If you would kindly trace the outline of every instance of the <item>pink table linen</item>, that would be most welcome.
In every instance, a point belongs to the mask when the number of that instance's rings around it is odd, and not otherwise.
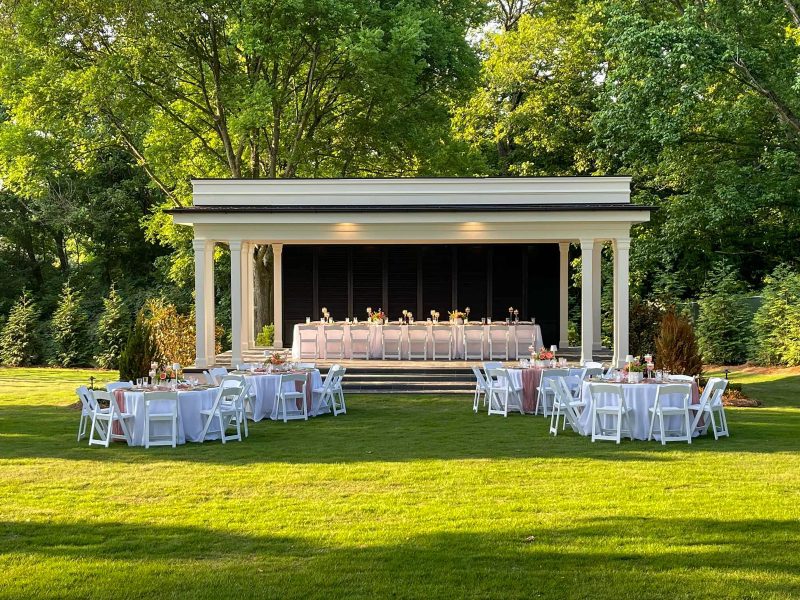
[[[533,367],[521,369],[523,393],[523,411],[526,413],[533,413],[535,408],[537,393],[541,380],[541,376],[543,367]]]

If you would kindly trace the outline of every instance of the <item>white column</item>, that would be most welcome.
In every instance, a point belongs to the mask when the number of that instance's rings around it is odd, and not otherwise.
[[[592,263],[593,283],[592,291],[593,305],[593,350],[600,350],[602,346],[601,319],[601,294],[602,272],[602,252],[603,244],[600,242],[596,242],[593,250],[592,257],[593,265]]]
[[[568,321],[569,317],[568,305],[569,301],[569,242],[559,242],[560,258],[559,295],[559,348],[562,349],[569,347]]]
[[[617,366],[621,360],[618,355],[619,326],[618,309],[619,306],[618,295],[617,272],[618,268],[618,259],[617,240],[612,240],[613,262],[613,274],[612,278],[613,284],[613,304],[612,308],[613,320],[613,329],[612,333],[613,349],[612,365]]]
[[[615,318],[615,354],[616,366],[622,366],[625,358],[629,352],[629,260],[630,238],[615,239],[614,272],[614,278],[616,286],[616,295],[614,308]]]
[[[283,318],[282,299],[283,295],[282,288],[282,254],[283,244],[272,244],[273,251],[274,279],[273,283],[274,297],[273,301],[274,313],[274,346],[277,348],[283,348]]]
[[[193,246],[195,261],[195,298],[196,352],[195,367],[200,368],[206,368],[213,365],[215,361],[215,322],[213,262],[214,258],[214,242],[209,240],[193,239]]]
[[[242,248],[241,256],[242,262],[242,332],[242,350],[243,352],[252,348],[254,340],[254,285],[253,280],[254,274],[253,255],[253,242],[244,242]]]
[[[594,278],[593,269],[593,253],[595,242],[591,239],[581,239],[582,273],[581,292],[581,362],[592,361],[594,327],[593,323],[594,309],[593,282]]]
[[[242,242],[238,240],[233,240],[229,241],[231,269],[231,326],[232,354],[231,361],[233,367],[242,362],[242,254]]]

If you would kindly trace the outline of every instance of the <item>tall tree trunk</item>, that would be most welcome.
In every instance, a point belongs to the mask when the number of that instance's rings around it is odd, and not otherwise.
[[[260,332],[265,325],[272,323],[274,319],[273,300],[273,253],[270,245],[260,245],[255,248],[254,284],[255,302],[255,319],[256,331]]]

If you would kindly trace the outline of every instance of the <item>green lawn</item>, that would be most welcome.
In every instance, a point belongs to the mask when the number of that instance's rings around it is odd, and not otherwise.
[[[322,598],[390,597],[557,598],[800,598],[800,372],[735,376],[765,407],[728,410],[732,438],[666,446],[646,442],[596,443],[570,433],[549,439],[543,418],[472,415],[469,397],[351,396],[348,415],[288,424],[265,422],[254,425],[245,443],[212,443],[146,450],[118,444],[108,450],[75,443],[78,412],[71,408],[74,387],[99,372],[51,370],[0,370],[0,597],[29,598],[229,597]]]

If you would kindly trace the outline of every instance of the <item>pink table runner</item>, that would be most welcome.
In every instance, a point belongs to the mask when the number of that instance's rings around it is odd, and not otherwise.
[[[535,408],[537,392],[541,380],[541,376],[543,368],[534,366],[535,367],[526,368],[521,370],[522,375],[523,397],[523,411],[527,413],[533,413]]]

